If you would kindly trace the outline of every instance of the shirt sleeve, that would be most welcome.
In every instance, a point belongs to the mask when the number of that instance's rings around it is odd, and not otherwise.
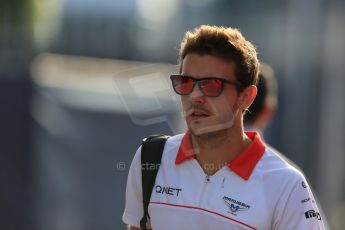
[[[135,227],[140,227],[140,221],[143,216],[142,190],[142,186],[141,181],[142,181],[141,172],[141,146],[137,151],[132,161],[129,171],[127,181],[125,199],[125,208],[122,219],[124,223],[128,224]]]
[[[292,184],[292,189],[290,189],[290,192],[286,192],[286,196],[281,198],[276,207],[276,212],[273,229],[278,230],[288,229],[301,230],[323,230],[328,229],[324,218],[320,212],[318,206],[311,189],[303,175],[298,175]]]

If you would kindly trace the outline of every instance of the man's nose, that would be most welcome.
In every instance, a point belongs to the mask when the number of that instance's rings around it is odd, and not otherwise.
[[[204,103],[205,101],[205,97],[201,91],[198,85],[199,84],[195,84],[195,85],[192,91],[189,95],[189,99],[193,102],[198,103]]]

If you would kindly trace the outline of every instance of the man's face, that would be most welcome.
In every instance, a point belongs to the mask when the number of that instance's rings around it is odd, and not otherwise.
[[[203,95],[196,83],[193,90],[189,95],[182,95],[181,100],[184,114],[188,128],[195,135],[199,135],[217,132],[218,131],[231,128],[240,118],[241,114],[237,105],[238,103],[238,95],[235,85],[224,83],[223,91],[219,97],[208,97]],[[217,77],[232,81],[236,80],[235,73],[235,62],[223,59],[210,55],[200,55],[191,53],[186,56],[183,61],[182,71],[181,75],[187,75],[199,79],[209,77]]]

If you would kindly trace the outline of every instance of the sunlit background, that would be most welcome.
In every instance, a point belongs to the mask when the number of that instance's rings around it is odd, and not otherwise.
[[[263,1],[243,0],[125,0],[1,0],[0,5],[0,229],[51,230],[126,229],[121,219],[123,209],[126,178],[131,160],[143,137],[155,133],[173,134],[183,132],[184,126],[179,110],[179,103],[170,88],[168,76],[176,71],[179,44],[185,32],[201,24],[209,24],[238,27],[246,37],[256,45],[260,59],[272,66],[278,79],[279,89],[279,110],[265,133],[265,140],[295,162],[303,169],[321,204],[332,230],[344,230],[345,221],[345,97],[345,2],[341,0],[267,0]]]

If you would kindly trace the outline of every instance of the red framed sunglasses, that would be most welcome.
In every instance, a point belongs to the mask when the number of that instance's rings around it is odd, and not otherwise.
[[[200,90],[204,96],[211,97],[218,97],[222,93],[224,86],[225,83],[231,84],[240,87],[242,86],[242,83],[236,80],[237,81],[232,81],[221,78],[215,77],[198,78],[194,78],[190,76],[182,75],[171,75],[170,78],[171,79],[173,88],[176,93],[180,95],[186,95],[190,94],[193,90],[196,83],[197,83]]]

